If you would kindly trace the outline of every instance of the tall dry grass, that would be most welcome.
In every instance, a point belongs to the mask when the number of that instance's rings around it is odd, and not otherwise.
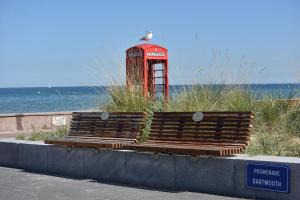
[[[167,101],[162,100],[145,99],[140,88],[130,89],[123,87],[112,87],[110,91],[110,101],[102,108],[107,111],[139,111],[147,113],[146,126],[142,132],[142,142],[146,139],[149,132],[153,113],[155,111],[245,111],[251,111],[255,114],[255,118],[253,128],[250,144],[245,152],[251,155],[259,155],[300,156],[300,106],[292,106],[287,101],[283,101],[281,96],[268,96],[260,97],[259,102],[253,92],[247,88],[239,87],[229,87],[211,84],[207,86],[195,85],[188,89],[185,89],[172,98]],[[294,98],[292,94],[288,99]]]

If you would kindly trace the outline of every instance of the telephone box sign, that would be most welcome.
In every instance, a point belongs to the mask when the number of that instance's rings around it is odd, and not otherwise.
[[[161,57],[165,56],[165,53],[163,52],[147,52],[147,56],[152,56],[157,57],[155,56]]]
[[[288,166],[284,165],[267,165],[261,164],[247,163],[246,166],[246,181],[247,187],[256,189],[267,190],[277,192],[289,193],[290,183],[290,171]]]

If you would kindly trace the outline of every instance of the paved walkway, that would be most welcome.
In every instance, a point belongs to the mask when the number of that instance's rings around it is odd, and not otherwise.
[[[21,133],[15,132],[8,132],[10,133],[4,132],[0,132],[0,138],[14,138],[18,135],[22,134],[23,135],[28,136],[32,135],[32,132],[19,132]]]
[[[192,199],[207,200],[238,200],[238,198],[234,198],[190,192],[175,192],[154,190],[150,189],[138,188],[99,183],[89,180],[77,180],[65,178],[27,172],[22,170],[0,167],[0,199],[11,200],[73,200],[129,200],[178,200]]]

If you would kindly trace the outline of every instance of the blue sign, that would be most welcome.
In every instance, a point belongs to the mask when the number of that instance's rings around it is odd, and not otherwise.
[[[290,171],[288,166],[284,165],[269,165],[261,164],[247,163],[246,166],[246,177],[247,187],[252,188],[266,190],[277,192],[282,192],[287,193],[289,192],[290,176]]]

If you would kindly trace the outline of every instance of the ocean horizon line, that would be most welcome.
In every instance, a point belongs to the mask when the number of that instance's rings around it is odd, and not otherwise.
[[[289,83],[205,83],[187,84],[169,84],[169,86],[188,86],[201,85],[205,86],[214,85],[229,85],[236,86],[241,85],[239,86],[256,85],[300,85],[300,82],[293,82]],[[62,86],[50,86],[52,87],[46,86],[32,86],[14,87],[0,87],[0,89],[14,89],[39,88],[77,88],[96,87],[104,87],[121,86],[125,86],[125,84],[123,85],[86,85]]]

